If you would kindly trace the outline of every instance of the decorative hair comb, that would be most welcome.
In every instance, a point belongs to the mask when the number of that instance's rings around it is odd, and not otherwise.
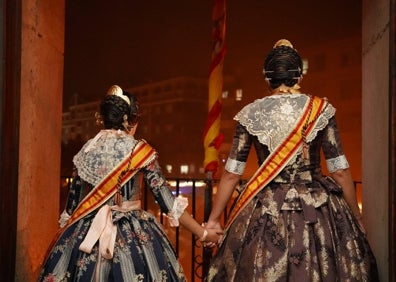
[[[277,41],[273,47],[274,48],[281,46],[287,46],[294,49],[294,48],[290,41],[286,39],[281,39]]]
[[[130,99],[125,95],[123,94],[123,90],[117,85],[112,85],[107,92],[107,95],[114,95],[119,97],[125,101],[130,107],[131,104]]]

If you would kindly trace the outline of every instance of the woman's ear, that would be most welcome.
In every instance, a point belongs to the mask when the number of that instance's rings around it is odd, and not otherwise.
[[[129,135],[134,136],[137,129],[138,123],[136,123],[130,128],[129,133]]]

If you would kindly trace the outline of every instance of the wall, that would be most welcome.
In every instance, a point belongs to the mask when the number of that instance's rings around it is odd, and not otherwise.
[[[372,248],[376,256],[381,281],[389,281],[389,230],[388,226],[389,210],[388,200],[390,187],[389,180],[389,125],[390,118],[389,107],[390,90],[389,75],[390,68],[389,61],[389,49],[391,45],[389,40],[390,28],[390,6],[391,0],[363,0],[362,29],[362,110],[363,114],[362,121],[362,148],[363,154],[362,158],[363,184],[363,208],[364,222]]]
[[[59,214],[59,193],[61,120],[63,77],[64,35],[64,0],[44,0],[40,1],[23,0],[22,8],[21,88],[20,123],[18,203],[16,262],[15,281],[34,281],[47,248],[58,226],[57,221]]]

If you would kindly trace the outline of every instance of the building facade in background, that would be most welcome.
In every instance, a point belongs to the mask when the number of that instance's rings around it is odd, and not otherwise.
[[[136,95],[139,101],[141,110],[141,119],[135,137],[147,140],[159,152],[159,162],[166,177],[199,178],[205,178],[203,167],[204,151],[202,137],[208,111],[208,83],[207,79],[191,77],[179,77],[124,89]],[[337,109],[337,118],[346,153],[349,160],[355,181],[361,181],[361,44],[358,38],[349,38],[334,42],[321,43],[304,49],[303,57],[307,72],[301,84],[303,93],[327,97]],[[230,149],[235,126],[234,115],[245,105],[256,99],[269,95],[263,78],[260,85],[249,84],[244,86],[242,82],[247,80],[227,75],[225,69],[223,92],[223,107],[221,117],[221,132],[225,136],[219,152],[219,174],[220,176]],[[96,124],[95,115],[99,108],[99,100],[89,103],[73,105],[63,115],[62,140],[62,174],[66,176],[71,172],[72,157],[87,140],[95,135],[101,128]],[[247,178],[252,175],[257,167],[256,157],[252,153],[243,178]]]
[[[140,86],[123,89],[134,94],[138,99],[141,111],[141,117],[136,134],[136,138],[147,140],[158,152],[160,165],[166,177],[199,178],[204,178],[203,164],[204,152],[202,134],[206,120],[208,108],[207,102],[208,98],[208,83],[206,79],[187,77],[180,77],[147,84]],[[71,106],[68,111],[63,113],[62,140],[62,175],[67,176],[71,172],[72,158],[86,141],[94,136],[102,128],[96,124],[95,114],[99,109],[100,100]],[[227,93],[223,96],[226,110],[223,116],[226,120],[232,120],[229,109],[234,106],[235,96]],[[225,122],[226,135],[230,136],[234,126],[229,126],[229,122]],[[221,156],[225,157],[225,151]]]

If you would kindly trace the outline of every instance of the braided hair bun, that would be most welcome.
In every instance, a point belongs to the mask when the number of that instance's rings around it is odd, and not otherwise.
[[[100,114],[103,121],[104,127],[107,129],[117,129],[125,130],[125,121],[127,121],[129,125],[133,125],[137,123],[139,116],[139,107],[137,99],[134,95],[124,91],[118,86],[112,86],[105,97],[101,102],[100,107]]]
[[[302,74],[302,60],[296,49],[294,49],[292,44],[287,39],[281,39],[275,44],[273,49],[269,53],[265,59],[264,64],[264,68],[263,72],[266,78],[269,82],[272,89],[278,88],[281,84],[291,87],[297,83],[299,78],[301,78]]]

